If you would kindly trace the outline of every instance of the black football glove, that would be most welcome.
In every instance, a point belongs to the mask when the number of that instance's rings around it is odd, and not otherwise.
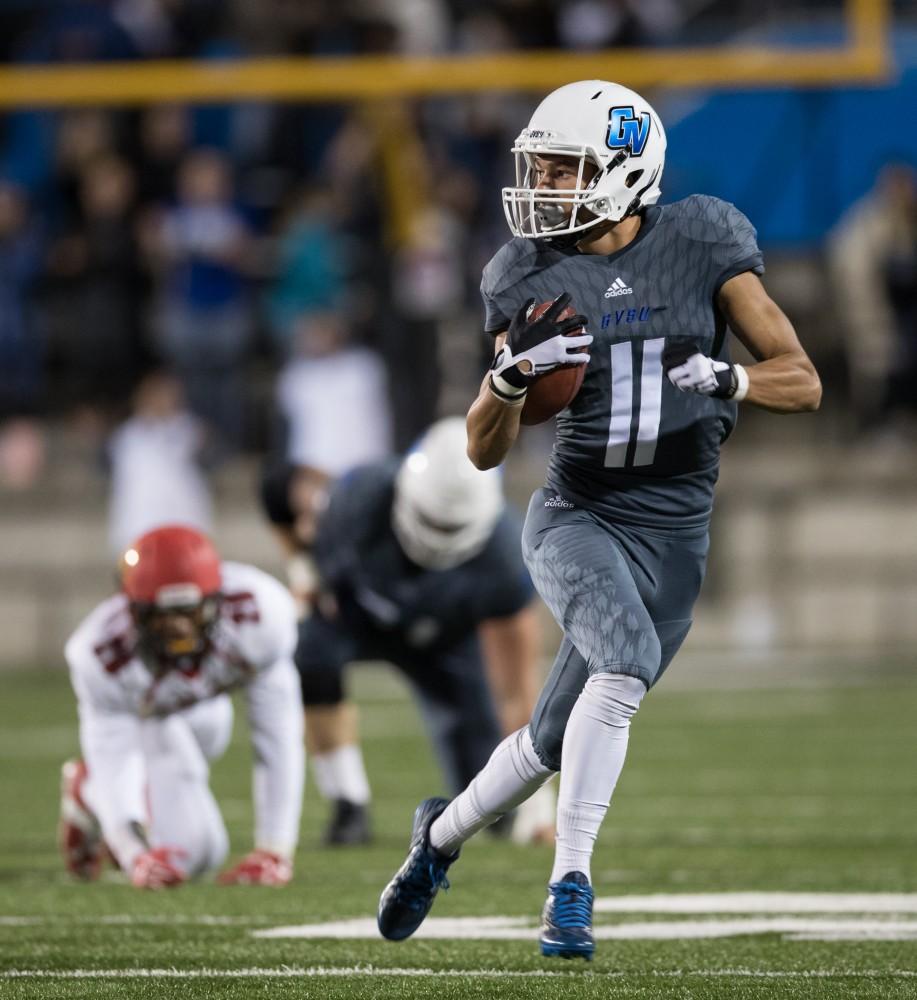
[[[589,363],[589,354],[576,352],[592,343],[593,337],[586,333],[576,336],[566,336],[585,327],[586,317],[580,314],[562,320],[558,318],[570,301],[569,293],[561,293],[544,313],[536,319],[529,318],[535,299],[530,299],[517,311],[509,327],[504,346],[495,358],[492,367],[492,377],[501,379],[518,390],[526,388],[532,378],[563,365]],[[519,367],[520,362],[528,362],[524,370]]]
[[[662,358],[663,368],[672,384],[682,391],[689,391],[717,398],[738,401],[744,398],[748,387],[748,376],[743,367],[715,360],[703,354],[694,342],[678,341],[666,346]]]

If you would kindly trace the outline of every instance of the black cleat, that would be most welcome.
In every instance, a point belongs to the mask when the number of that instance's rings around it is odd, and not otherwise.
[[[324,844],[328,846],[354,846],[368,843],[372,840],[368,805],[358,804],[345,799],[336,799],[334,803],[334,811],[323,837]]]
[[[539,939],[542,955],[551,957],[592,959],[595,949],[595,944],[592,929],[592,916],[594,893],[585,874],[577,870],[566,874],[560,881],[548,885],[548,897],[543,910],[541,930]]]
[[[459,856],[458,850],[450,856],[443,855],[431,846],[428,839],[430,826],[448,805],[448,799],[436,797],[423,800],[415,810],[408,856],[384,890],[380,898],[377,916],[378,927],[382,936],[390,940],[402,940],[413,934],[427,915],[440,888],[449,889],[446,870]]]

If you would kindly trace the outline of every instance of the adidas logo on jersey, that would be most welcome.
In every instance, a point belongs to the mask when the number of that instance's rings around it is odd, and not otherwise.
[[[621,278],[617,277],[604,293],[604,297],[607,298],[633,294],[633,289],[625,284]]]
[[[544,507],[547,508],[575,509],[575,504],[558,495],[555,496],[545,501]]]

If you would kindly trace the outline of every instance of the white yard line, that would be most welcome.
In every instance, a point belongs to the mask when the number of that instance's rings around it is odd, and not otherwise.
[[[917,940],[917,919],[893,919],[884,915],[876,917],[801,917],[782,915],[769,917],[744,917],[641,921],[613,924],[595,924],[595,938],[601,940],[692,940],[763,934],[805,935],[808,940],[837,940],[839,935],[845,940]],[[538,934],[534,918],[504,917],[431,918],[426,920],[414,935],[416,939],[437,940],[534,940]],[[327,939],[372,940],[380,938],[374,918],[356,918],[317,924],[290,925],[251,931],[253,936],[260,939]]]
[[[101,925],[173,925],[232,926],[248,927],[253,925],[267,923],[268,919],[263,916],[236,916],[197,914],[109,914],[92,917],[92,922]],[[77,915],[49,917],[38,916],[0,915],[0,926],[30,926],[78,922],[82,923],[86,918]]]
[[[289,966],[228,969],[210,968],[185,969],[169,968],[83,969],[58,970],[20,969],[0,971],[0,979],[126,979],[139,978],[162,979],[179,979],[312,978],[343,978],[360,977],[419,978],[423,977],[516,979],[563,978],[676,978],[821,979],[917,979],[917,970],[895,969],[839,969],[777,970],[744,968],[704,970],[662,970],[626,973],[618,971],[594,972],[587,969],[580,971],[475,969],[387,968],[366,965],[342,967],[295,967]]]
[[[917,921],[909,920],[822,918],[776,916],[772,917],[640,922],[594,926],[595,939],[606,940],[693,940],[776,933],[795,939],[799,935],[805,935],[807,940],[837,940],[839,934],[847,941],[868,940],[889,940],[894,941],[917,940]]]
[[[172,914],[151,914],[147,915],[125,914],[113,914],[93,918],[94,923],[114,925],[148,924],[153,925],[186,924],[206,926],[240,926],[244,927],[266,922],[264,917],[231,916],[219,915],[195,914],[178,915]]]
[[[735,913],[754,914],[777,913],[892,913],[896,914],[917,913],[917,893],[834,893],[826,892],[804,893],[780,892],[726,892],[722,893],[665,893],[600,897],[595,900],[595,911],[611,913],[643,913],[718,914]]]
[[[727,892],[723,893],[673,893],[627,894],[595,898],[595,913],[648,914],[685,914],[708,915],[742,914],[750,916],[772,914],[821,914],[900,915],[917,914],[917,893],[852,893]],[[148,914],[122,913],[93,917],[95,923],[106,925],[135,925],[180,924],[242,927],[267,923],[265,916],[234,916],[203,914]],[[505,917],[483,918],[458,918],[466,924],[486,929],[529,925],[532,919],[526,917]],[[25,926],[65,922],[76,918],[15,915],[0,915],[0,926]],[[331,926],[363,928],[365,921],[335,921]]]

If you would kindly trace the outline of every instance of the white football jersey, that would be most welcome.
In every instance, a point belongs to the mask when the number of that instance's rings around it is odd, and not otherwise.
[[[135,714],[143,717],[166,715],[250,682],[255,675],[283,659],[291,659],[296,643],[296,611],[291,595],[277,580],[253,566],[229,562],[222,563],[223,593],[220,616],[212,632],[210,647],[192,671],[171,670],[159,675],[149,668],[137,651],[137,636],[125,594],[113,595],[91,612],[68,641],[65,651],[77,696],[100,710]]]
[[[66,644],[65,653],[78,701],[81,749],[88,769],[93,805],[106,841],[126,871],[143,847],[133,832],[135,825],[149,822],[147,786],[155,762],[151,759],[167,741],[155,735],[175,719],[213,715],[225,693],[239,687],[244,694],[253,749],[253,782],[256,847],[291,856],[297,842],[304,775],[303,718],[299,681],[292,658],[297,638],[297,615],[292,595],[276,579],[251,566],[228,562],[222,564],[222,599],[219,618],[212,631],[210,646],[191,670],[152,671],[137,650],[137,635],[125,595],[108,598],[86,617]]]

